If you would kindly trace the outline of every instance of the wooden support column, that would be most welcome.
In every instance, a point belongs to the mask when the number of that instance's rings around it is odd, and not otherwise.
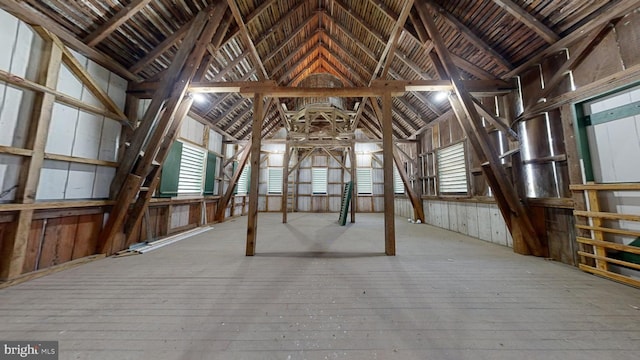
[[[286,142],[286,146],[284,155],[283,166],[282,199],[281,208],[282,206],[282,222],[287,224],[288,200],[288,181],[290,154],[290,142],[288,139]]]
[[[27,141],[27,148],[32,150],[32,156],[24,158],[21,170],[16,198],[17,203],[29,204],[35,202],[36,193],[45,155],[45,147],[54,103],[56,98],[54,94],[43,92],[36,94],[32,112],[32,116]],[[16,222],[6,238],[0,250],[0,280],[9,280],[21,275],[27,251],[27,245],[34,212],[33,208],[19,211]],[[52,89],[56,88],[62,60],[63,50],[47,31],[36,26],[36,31],[44,37],[45,45],[38,71],[38,83]]]
[[[501,163],[496,150],[492,146],[488,134],[482,124],[482,120],[456,66],[455,65],[432,17],[426,9],[426,4],[424,0],[420,0],[416,9],[433,43],[437,53],[453,85],[455,96],[450,96],[451,104],[457,118],[476,154],[483,164],[483,170],[489,184],[494,191],[496,201],[514,240],[514,251],[524,254],[532,254],[538,256],[546,256],[548,251],[541,241],[531,221],[528,210],[522,202]]]
[[[246,256],[253,256],[255,252],[257,233],[258,201],[259,178],[260,160],[260,148],[263,113],[263,95],[259,93],[254,95],[253,104],[254,109],[253,114],[251,151],[251,173],[249,195],[249,202],[246,249]]]
[[[393,257],[396,253],[395,236],[395,215],[393,179],[393,164],[394,160],[393,155],[392,121],[392,97],[390,93],[385,93],[382,98],[382,113],[383,149],[384,194],[384,212],[385,234],[385,254]]]

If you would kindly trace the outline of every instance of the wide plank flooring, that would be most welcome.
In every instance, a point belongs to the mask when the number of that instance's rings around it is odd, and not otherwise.
[[[106,259],[0,290],[0,340],[58,340],[62,359],[456,359],[638,359],[640,355],[640,290],[583,273],[575,268],[538,258],[516,255],[509,249],[423,224],[411,224],[397,217],[397,257],[384,256],[384,230],[382,214],[358,214],[356,223],[341,227],[336,223],[337,214],[290,213],[288,224],[281,224],[281,214],[259,214],[257,256],[245,258],[246,218],[242,217],[217,225],[209,231],[142,255]]]

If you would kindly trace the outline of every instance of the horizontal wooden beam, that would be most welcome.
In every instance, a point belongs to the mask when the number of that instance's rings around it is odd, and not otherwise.
[[[92,207],[96,207],[112,205],[116,202],[109,200],[89,200],[85,201],[62,201],[42,202],[23,204],[14,203],[10,204],[0,204],[0,212],[12,212],[24,210],[31,210],[54,209],[69,208]]]
[[[318,88],[277,86],[274,81],[224,82],[204,82],[192,83],[189,89],[190,93],[226,93],[233,92],[240,93],[244,96],[249,96],[256,93],[264,93],[276,97],[320,97],[324,96],[347,97],[374,97],[389,93],[396,96],[400,96],[409,91],[423,92],[444,91],[451,91],[453,88],[450,80],[415,80],[411,81],[393,80],[374,80],[369,87]],[[497,79],[489,80],[463,80],[462,82],[470,93],[490,93],[494,94],[508,92],[517,88],[515,81],[508,81]]]

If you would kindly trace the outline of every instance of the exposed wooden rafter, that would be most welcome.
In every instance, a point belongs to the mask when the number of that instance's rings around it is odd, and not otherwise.
[[[112,17],[107,20],[106,22],[99,26],[90,34],[84,39],[85,42],[88,46],[93,47],[99,43],[143,8],[152,0],[135,0],[125,6]]]
[[[551,44],[559,40],[560,38],[556,33],[524,9],[514,2],[510,0],[491,0],[504,9],[510,14],[535,32],[547,42]]]
[[[503,56],[483,40],[457,18],[446,10],[431,0],[427,0],[422,6],[428,6],[436,12],[444,17],[450,25],[457,29],[469,42],[495,60],[496,63],[507,70],[513,69],[513,65]]]

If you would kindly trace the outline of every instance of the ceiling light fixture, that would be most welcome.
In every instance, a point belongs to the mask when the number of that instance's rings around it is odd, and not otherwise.
[[[444,101],[448,96],[449,95],[448,92],[442,91],[435,93],[434,99],[435,101],[440,102]]]
[[[208,99],[207,98],[204,94],[200,93],[192,93],[191,95],[193,99],[196,103],[202,104],[207,102]]]

